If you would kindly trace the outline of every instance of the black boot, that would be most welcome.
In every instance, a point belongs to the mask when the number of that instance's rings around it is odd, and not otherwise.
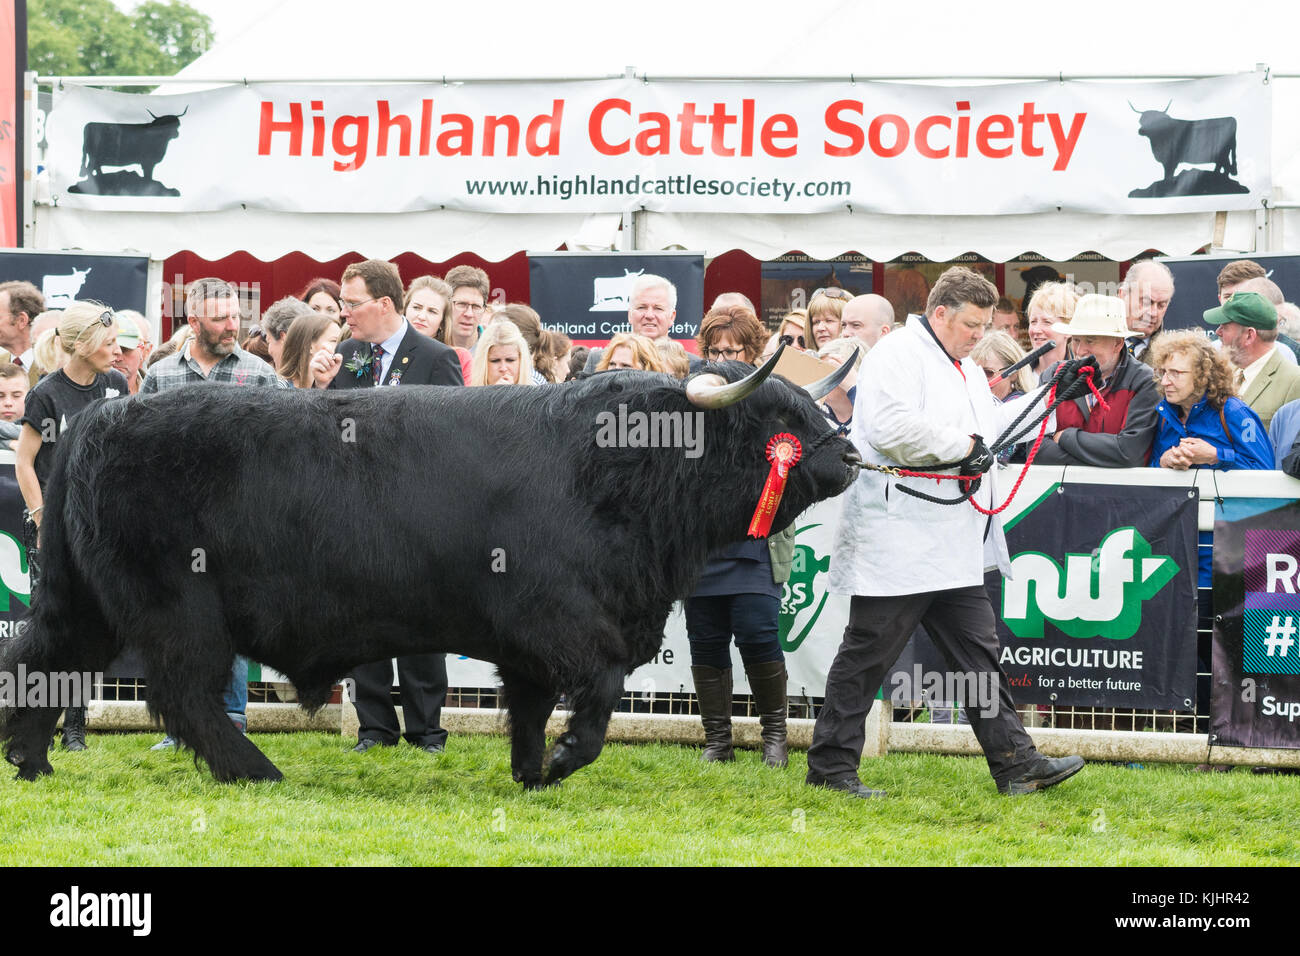
[[[707,761],[726,762],[734,759],[731,724],[732,696],[732,672],[730,668],[724,670],[708,666],[694,665],[692,672],[702,722],[705,730],[706,745],[700,759]]]
[[[747,675],[760,721],[764,763],[771,767],[786,767],[788,762],[787,733],[787,671],[783,660],[745,666]]]
[[[70,751],[83,751],[88,748],[85,741],[86,715],[86,708],[82,707],[70,707],[65,710],[62,735],[64,749]]]

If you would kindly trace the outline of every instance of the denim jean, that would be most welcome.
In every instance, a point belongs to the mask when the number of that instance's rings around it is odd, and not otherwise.
[[[237,654],[231,673],[231,680],[224,694],[223,705],[225,712],[229,715],[237,715],[242,719],[236,723],[243,723],[246,727],[246,716],[248,696],[248,672],[249,658]]]

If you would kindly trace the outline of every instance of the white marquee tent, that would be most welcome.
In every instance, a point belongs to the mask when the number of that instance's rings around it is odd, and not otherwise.
[[[278,0],[246,14],[245,21],[181,73],[163,92],[194,90],[201,81],[463,82],[620,76],[631,66],[639,78],[750,78],[758,84],[804,77],[847,79],[907,78],[906,82],[993,82],[1021,78],[1186,77],[1250,71],[1267,63],[1273,90],[1273,196],[1266,210],[1166,215],[1095,215],[1070,212],[993,216],[898,216],[846,211],[814,215],[726,215],[665,212],[489,215],[452,210],[379,215],[287,213],[248,208],[185,215],[94,211],[42,204],[38,183],[34,239],[39,247],[130,248],[161,257],[186,249],[211,259],[242,249],[265,261],[296,250],[324,260],[352,250],[386,258],[411,249],[437,261],[469,250],[492,261],[525,249],[689,248],[714,256],[736,248],[765,259],[797,249],[820,259],[856,250],[880,262],[911,251],[942,261],[970,251],[1001,262],[1030,250],[1059,261],[1089,250],[1120,261],[1152,247],[1171,255],[1187,255],[1207,245],[1248,252],[1300,247],[1300,74],[1300,55],[1294,39],[1300,11],[1287,1],[1234,4],[1230,24],[1223,3],[1193,0],[1147,9],[1105,0],[1056,14],[943,0],[914,5],[815,0],[799,4],[759,0],[742,7],[673,0],[637,7],[584,0],[546,4],[485,0],[472,5],[374,0],[363,7],[340,0]]]

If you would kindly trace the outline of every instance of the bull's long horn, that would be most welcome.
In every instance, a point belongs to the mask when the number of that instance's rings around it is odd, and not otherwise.
[[[771,373],[785,348],[785,343],[781,343],[771,358],[762,366],[744,378],[734,383],[728,383],[724,377],[716,374],[704,374],[695,376],[687,383],[686,394],[691,403],[701,408],[718,409],[726,407],[740,401],[756,390]]]
[[[1171,98],[1163,112],[1168,113],[1168,111],[1172,104],[1172,98]]]
[[[1127,101],[1131,109],[1136,113],[1140,113],[1142,112],[1135,107],[1133,107],[1131,101]]]
[[[158,118],[155,114],[153,114],[151,110],[146,109],[146,113],[147,111],[151,117],[155,120],[159,119]]]
[[[184,110],[183,110],[181,114],[177,114],[178,118],[185,115],[188,111],[188,104]]]
[[[855,345],[854,353],[851,360],[843,362],[841,366],[822,379],[804,386],[804,390],[815,400],[820,400],[832,391],[845,379],[861,360],[862,352],[861,348]]]

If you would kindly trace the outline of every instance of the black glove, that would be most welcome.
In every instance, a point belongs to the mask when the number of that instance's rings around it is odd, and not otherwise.
[[[1078,398],[1088,391],[1086,372],[1091,372],[1095,383],[1098,372],[1096,360],[1091,356],[1064,361],[1056,374],[1056,398],[1062,401]]]
[[[971,436],[974,440],[974,446],[971,452],[958,463],[958,473],[962,476],[976,476],[987,473],[996,461],[995,457],[985,445],[980,435],[976,434]]]

